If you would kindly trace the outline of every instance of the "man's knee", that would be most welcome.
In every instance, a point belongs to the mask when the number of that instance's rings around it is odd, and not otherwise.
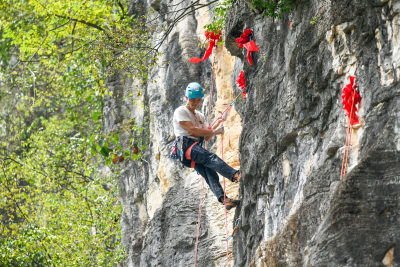
[[[208,153],[208,155],[206,157],[205,161],[208,163],[215,161],[219,160],[218,159],[218,156],[216,154],[212,153]]]
[[[197,163],[203,163],[208,161],[211,155],[216,155],[200,147],[196,147],[199,145],[197,145],[192,149],[191,154],[192,161],[193,160]]]

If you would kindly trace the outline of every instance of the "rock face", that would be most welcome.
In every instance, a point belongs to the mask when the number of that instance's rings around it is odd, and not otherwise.
[[[118,129],[134,121],[135,125],[144,125],[147,130],[134,133],[150,142],[141,160],[124,162],[120,178],[120,193],[123,210],[122,218],[123,240],[130,254],[123,266],[193,266],[201,182],[199,175],[169,158],[170,148],[173,141],[172,116],[174,109],[183,104],[184,90],[188,82],[198,81],[208,90],[214,87],[214,119],[239,91],[234,82],[242,68],[245,72],[248,97],[235,106],[240,116],[233,110],[226,125],[224,145],[226,159],[233,166],[242,168],[243,180],[239,187],[227,181],[228,195],[234,197],[239,193],[243,204],[236,211],[228,211],[228,234],[232,231],[233,220],[240,218],[239,227],[230,243],[230,265],[239,266],[400,266],[400,125],[400,2],[393,0],[340,0],[298,0],[290,16],[290,27],[287,15],[280,19],[266,18],[248,6],[248,1],[237,0],[229,12],[224,36],[226,48],[218,47],[208,61],[198,64],[187,63],[191,56],[201,57],[204,50],[197,45],[204,40],[202,26],[209,21],[209,8],[199,9],[179,22],[161,48],[163,64],[151,71],[149,84],[143,86],[117,75],[107,82],[117,98],[107,100],[105,107],[107,132]],[[202,212],[197,266],[222,266],[226,264],[225,219],[224,210],[207,187]],[[348,172],[341,182],[340,174],[348,121],[341,104],[341,90],[348,82],[349,74],[357,77],[362,100],[358,113],[362,125],[352,131]],[[144,1],[143,6],[154,7],[159,25],[174,19],[168,11],[188,7],[190,1]],[[253,66],[249,66],[243,51],[237,47],[235,40],[247,28],[251,28],[260,51],[253,54]],[[209,98],[207,93],[202,110],[206,115]],[[217,152],[220,139],[212,144],[211,150]],[[214,74],[210,71],[215,54]],[[125,143],[131,142],[126,134]]]
[[[226,31],[227,46],[231,54],[245,60],[244,55],[232,41],[246,28],[253,28],[255,41],[261,49],[254,56],[255,65],[251,67],[245,62],[237,65],[236,69],[243,67],[247,75],[249,99],[239,109],[242,119],[242,131],[240,141],[240,164],[245,175],[240,189],[243,202],[240,212],[241,224],[234,241],[235,266],[398,266],[400,262],[400,194],[400,140],[399,25],[400,1],[330,1],[297,1],[296,9],[292,10],[290,27],[287,18],[272,20],[253,13],[243,1],[237,1],[230,13]],[[346,134],[347,119],[341,105],[341,90],[348,81],[349,74],[358,77],[362,103],[358,113],[362,120],[360,129],[352,131],[352,145],[350,152],[348,172],[343,181],[339,181]],[[315,24],[309,23],[314,17],[318,18]]]

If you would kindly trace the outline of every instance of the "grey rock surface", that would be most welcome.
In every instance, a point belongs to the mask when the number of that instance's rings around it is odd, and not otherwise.
[[[235,266],[398,266],[400,262],[400,213],[400,169],[399,124],[400,118],[399,21],[400,1],[298,1],[291,15],[291,27],[286,16],[281,19],[264,18],[248,8],[244,1],[236,1],[228,19],[225,39],[231,42],[226,44],[231,53],[241,58],[243,64],[237,64],[237,69],[244,68],[247,77],[248,101],[238,109],[242,116],[243,130],[241,134],[240,151],[241,168],[244,174],[243,184],[241,188],[243,204],[239,212],[241,223],[238,234],[234,239]],[[349,170],[343,181],[339,181],[346,134],[347,119],[341,105],[341,90],[348,81],[349,74],[358,77],[362,103],[358,113],[362,120],[360,129],[354,131],[349,161]],[[254,56],[254,66],[250,67],[246,60],[243,51],[238,50],[233,42],[245,28],[252,28],[255,40],[260,49]],[[385,256],[394,247],[391,260],[385,260]],[[315,24],[310,23],[313,17],[318,17]]]

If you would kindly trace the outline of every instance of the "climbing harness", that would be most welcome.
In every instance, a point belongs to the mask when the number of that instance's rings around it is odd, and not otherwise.
[[[170,154],[170,158],[174,159],[178,159],[179,155],[178,157],[178,151],[177,147],[178,143],[178,139],[175,139],[174,143],[173,143],[171,152]]]
[[[351,144],[352,132],[353,132],[352,125],[354,124],[354,120],[358,121],[357,115],[355,113],[357,109],[356,110],[355,104],[360,102],[361,98],[358,91],[355,77],[354,76],[350,76],[350,82],[343,90],[342,96],[343,100],[342,104],[345,104],[344,108],[347,112],[348,113],[349,121],[346,133],[346,137],[345,148],[342,163],[340,178],[341,181],[346,174],[348,164],[349,152]],[[349,114],[348,111],[348,106],[346,107],[346,103],[350,102],[346,100],[346,95],[345,97],[346,89],[350,88],[349,87],[351,88],[351,99],[352,97],[351,104],[350,112]],[[348,94],[349,90],[347,90]]]
[[[205,138],[200,138],[200,140],[198,141],[192,139],[187,137],[182,136],[178,136],[175,140],[172,146],[172,148],[170,156],[172,159],[179,159],[179,160],[183,165],[187,167],[193,168],[195,167],[195,163],[191,158],[191,151],[193,147],[197,144],[201,146],[202,146],[204,139]],[[191,142],[189,146],[185,149],[184,143],[188,143],[186,142]]]

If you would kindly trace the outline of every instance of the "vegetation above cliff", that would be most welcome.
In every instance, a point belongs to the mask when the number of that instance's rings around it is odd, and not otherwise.
[[[249,8],[257,13],[262,13],[266,17],[277,18],[281,18],[283,14],[287,14],[295,7],[296,0],[254,0],[246,1]],[[205,25],[206,30],[211,31],[217,33],[219,29],[224,29],[225,26],[226,14],[232,7],[235,1],[236,0],[221,0],[212,11],[213,15],[212,23]]]

